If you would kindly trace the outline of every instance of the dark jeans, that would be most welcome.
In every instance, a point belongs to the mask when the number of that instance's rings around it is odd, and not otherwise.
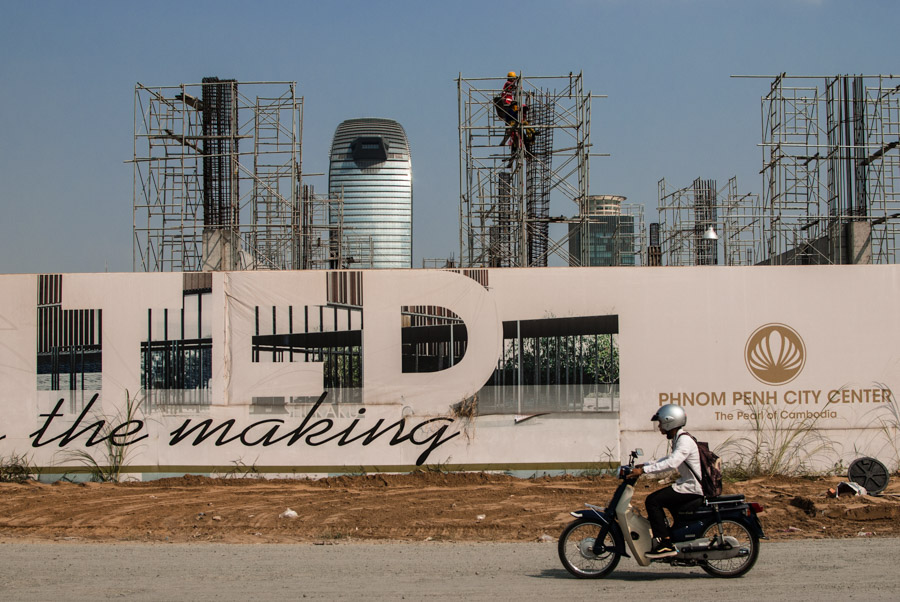
[[[664,509],[668,509],[673,516],[677,510],[686,504],[701,499],[703,495],[676,492],[671,485],[650,494],[646,499],[646,509],[654,536],[662,539],[669,538],[670,534],[665,515]]]

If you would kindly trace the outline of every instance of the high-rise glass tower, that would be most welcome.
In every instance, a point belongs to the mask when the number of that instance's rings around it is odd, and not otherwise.
[[[636,266],[634,249],[635,239],[635,216],[622,214],[621,204],[626,198],[614,195],[588,196],[585,208],[585,221],[581,224],[569,224],[569,251],[574,261],[582,257],[582,251],[586,250],[584,264],[575,263],[572,265],[599,266]]]
[[[343,267],[360,268],[410,268],[412,263],[412,180],[409,144],[403,127],[394,120],[375,118],[360,118],[343,121],[336,129],[331,148],[329,174],[329,194],[331,198],[343,197],[342,224]],[[330,217],[331,224],[336,226],[340,218],[333,213]]]

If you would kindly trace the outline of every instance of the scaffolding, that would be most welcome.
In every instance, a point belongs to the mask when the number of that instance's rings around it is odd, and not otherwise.
[[[644,234],[645,230],[644,207],[643,203],[621,203],[621,215],[628,219],[619,223],[619,227],[615,232],[613,237],[616,242],[617,253],[612,264],[618,266],[631,265],[636,266],[647,265],[647,259],[645,255],[646,247]]]
[[[455,258],[452,256],[445,258],[422,258],[422,269],[454,269],[459,267]]]
[[[243,82],[205,77],[201,83],[154,87],[136,84],[134,102],[133,269],[144,271],[189,271],[247,269],[295,269],[303,265],[301,227],[301,175],[302,97],[295,96],[296,82]]]
[[[510,92],[512,103],[505,109],[500,102],[503,79],[493,78],[458,78],[460,177],[459,240],[461,265],[465,267],[505,267],[546,266],[551,256],[561,257],[565,265],[584,265],[585,257],[570,257],[567,244],[568,234],[555,242],[551,237],[550,224],[583,223],[589,178],[591,94],[583,91],[582,74],[557,77],[526,77],[520,74]],[[551,217],[551,197],[566,205],[567,212],[575,208],[576,218]]]
[[[763,202],[766,218],[763,224],[766,243],[765,264],[820,264],[897,263],[900,224],[900,75],[878,75],[789,76],[782,74],[771,78],[770,90],[761,98]]]
[[[731,177],[723,188],[718,188],[715,180],[705,180],[698,178],[689,186],[670,191],[664,178],[658,182],[658,212],[660,221],[657,229],[652,227],[650,250],[658,249],[668,266],[716,265],[752,265],[762,262],[765,258],[762,237],[763,218],[759,205],[759,195],[738,192],[736,177]],[[648,258],[648,265],[658,265],[655,261]]]

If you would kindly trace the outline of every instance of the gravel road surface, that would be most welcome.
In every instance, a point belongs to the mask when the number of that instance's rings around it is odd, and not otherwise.
[[[611,576],[602,580],[578,580],[569,576],[558,561],[555,543],[531,544],[437,543],[344,543],[332,545],[157,544],[0,543],[0,598],[7,600],[154,600],[238,600],[321,599],[418,600],[460,598],[471,600],[597,599],[662,600],[681,597],[689,590],[691,599],[725,601],[773,600],[820,601],[824,599],[897,600],[900,583],[897,561],[900,556],[900,538],[870,538],[763,543],[759,562],[746,577],[729,580],[709,577],[699,569],[671,568],[664,564],[643,568],[625,558]]]

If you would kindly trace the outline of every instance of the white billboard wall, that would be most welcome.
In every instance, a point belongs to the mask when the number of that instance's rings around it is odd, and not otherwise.
[[[47,475],[83,470],[83,451],[104,465],[111,451],[126,449],[127,473],[138,478],[175,473],[223,473],[241,466],[265,473],[325,473],[411,470],[418,466],[479,470],[583,470],[618,461],[631,447],[642,446],[649,455],[664,453],[665,444],[648,419],[662,403],[685,405],[691,433],[718,446],[733,463],[786,451],[784,463],[825,469],[866,454],[897,467],[898,403],[893,392],[900,381],[900,318],[895,308],[900,286],[898,266],[815,267],[569,268],[469,270],[376,270],[357,272],[240,272],[207,274],[85,274],[0,276],[0,458],[24,455]],[[598,366],[616,355],[602,350],[616,346],[619,360],[604,372]]]

